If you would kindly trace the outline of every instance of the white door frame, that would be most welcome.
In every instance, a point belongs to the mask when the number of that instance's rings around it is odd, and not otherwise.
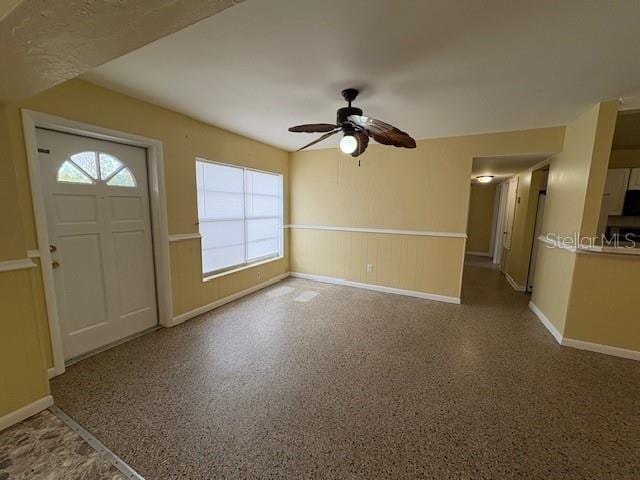
[[[495,235],[493,247],[493,264],[501,264],[502,260],[504,235],[504,228],[506,212],[506,189],[507,183],[504,181],[498,185],[498,197],[497,220],[495,230]]]
[[[159,140],[104,128],[89,124],[26,109],[21,109],[23,130],[27,157],[39,255],[51,341],[54,367],[49,370],[49,378],[64,373],[65,369],[63,351],[52,267],[49,261],[49,239],[45,206],[41,185],[40,164],[36,134],[36,127],[47,128],[65,133],[77,134],[96,139],[116,142],[145,148],[147,152],[147,160],[154,260],[159,323],[163,326],[170,326],[173,314],[171,287],[169,245],[164,176],[163,144]]]

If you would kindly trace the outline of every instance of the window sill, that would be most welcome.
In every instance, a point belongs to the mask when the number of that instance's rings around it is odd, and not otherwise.
[[[203,277],[203,283],[230,275],[260,266],[276,261],[281,260],[285,257],[283,256],[279,256],[277,257],[269,258],[264,260],[249,264],[238,267],[234,269],[211,275]]]

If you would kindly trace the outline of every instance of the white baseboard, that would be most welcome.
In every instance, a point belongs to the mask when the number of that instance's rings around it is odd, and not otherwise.
[[[370,290],[402,295],[437,301],[449,303],[460,304],[461,302],[459,297],[454,297],[409,290],[357,282],[347,280],[334,277],[330,277],[298,272],[291,272],[291,276],[320,282],[365,289]]]
[[[171,323],[166,327],[172,327],[182,323],[187,320],[224,305],[235,300],[264,288],[280,281],[289,276],[289,273],[284,273],[254,286],[219,300],[202,306],[190,311],[181,314],[174,317]]]
[[[492,253],[488,252],[482,252],[467,251],[466,250],[465,255],[479,256],[486,257],[493,257]]]
[[[529,308],[534,312],[541,322],[554,337],[559,344],[564,346],[614,356],[633,360],[640,361],[640,351],[605,345],[579,340],[572,339],[563,337],[555,327],[536,305],[529,301]]]
[[[49,395],[10,413],[0,417],[0,431],[18,423],[23,420],[32,416],[44,410],[53,405],[53,397]]]
[[[588,342],[579,340],[564,338],[561,343],[564,346],[610,355],[633,360],[640,361],[640,351],[636,351],[622,348]]]
[[[538,318],[548,331],[549,331],[559,344],[563,344],[563,339],[562,335],[556,328],[552,323],[544,314],[533,302],[529,302],[529,307]]]
[[[526,292],[526,287],[522,285],[517,284],[515,281],[508,273],[504,272],[505,277],[508,282],[514,290],[522,292]]]

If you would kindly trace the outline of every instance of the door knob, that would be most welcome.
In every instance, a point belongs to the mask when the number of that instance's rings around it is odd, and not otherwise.
[[[61,264],[57,261],[53,261],[52,264],[52,268],[54,269],[59,267],[60,265]]]
[[[54,245],[49,245],[49,249],[50,253],[52,253],[56,251],[57,249],[58,248]]]

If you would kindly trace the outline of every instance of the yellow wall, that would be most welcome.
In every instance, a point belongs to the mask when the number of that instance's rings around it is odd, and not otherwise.
[[[472,159],[477,156],[510,155],[526,153],[556,152],[561,149],[564,129],[559,127],[542,129],[417,141],[415,150],[397,149],[376,145],[370,146],[359,167],[356,160],[340,153],[336,148],[293,153],[291,164],[291,195],[295,200],[291,207],[291,224],[465,233],[467,223]],[[461,264],[465,248],[464,239],[420,237],[409,235],[363,233],[349,238],[368,246],[364,257],[361,248],[346,250],[345,263],[351,266],[347,278],[360,278],[360,282],[393,287],[400,285],[423,292],[459,297],[461,284]],[[321,235],[292,227],[292,269],[302,268],[307,273],[345,278],[343,270],[325,267],[335,264],[333,245],[345,241],[346,235],[325,232]],[[412,255],[413,244],[417,250],[415,264],[389,275],[394,259]],[[366,263],[373,263],[373,274],[362,275]],[[395,245],[396,250],[387,255],[385,247],[379,248],[381,240],[383,245]],[[419,270],[420,279],[411,281],[413,274],[411,268]],[[310,245],[305,249],[295,248],[300,244]]]
[[[566,127],[563,151],[551,159],[542,234],[568,235],[594,235],[597,228],[600,205],[609,158],[617,108],[617,102],[606,102],[595,106]],[[562,335],[567,325],[567,314],[571,306],[569,302],[581,301],[580,295],[572,295],[572,286],[576,275],[574,271],[576,254],[568,250],[541,248],[537,259],[532,300]]]
[[[610,159],[609,168],[636,168],[640,167],[640,149],[633,149],[617,150],[613,149],[611,153]]]
[[[575,258],[575,267],[571,294],[564,333],[567,338],[605,345],[640,351],[640,298],[638,294],[638,281],[640,277],[640,258],[620,255],[585,254],[572,254]]]
[[[285,222],[288,222],[289,199],[288,184],[289,156],[287,152],[195,120],[188,117],[79,80],[73,80],[29,99],[22,107],[108,128],[161,140],[163,144],[169,234],[197,233],[197,217],[195,175],[195,157],[199,156],[213,160],[281,173],[285,176]],[[260,283],[289,270],[288,238],[285,234],[285,258],[206,282],[202,282],[199,240],[193,239],[170,243],[170,249],[172,270],[171,277],[173,288],[174,315],[179,315]],[[19,124],[19,110],[12,107],[12,119],[18,133],[13,139],[17,159],[16,163],[22,218],[29,248],[36,248],[35,231],[30,198],[26,160]]]
[[[533,242],[533,236],[537,211],[538,196],[544,181],[545,171],[529,169],[518,175],[518,185],[512,232],[511,248],[505,251],[504,265],[503,269],[519,286],[526,287]]]
[[[33,269],[0,272],[0,417],[42,398],[50,394],[46,374],[44,352],[36,309],[33,301],[36,277]],[[23,259],[27,256],[21,218],[17,207],[18,201],[13,160],[14,156],[11,147],[8,108],[0,103],[0,206],[0,261]]]
[[[468,219],[467,232],[468,237],[466,247],[467,252],[491,253],[491,244],[494,214],[496,191],[496,184],[491,183],[489,184],[472,184],[470,190],[470,198]]]
[[[0,204],[5,205],[0,211],[0,261],[26,258],[28,249],[37,249],[28,173],[19,106],[91,124],[162,140],[164,149],[168,226],[170,235],[197,232],[195,176],[195,157],[200,156],[214,160],[282,173],[285,187],[285,222],[288,221],[289,199],[288,185],[289,153],[200,122],[187,117],[79,80],[73,80],[34,97],[22,105],[0,106]],[[39,262],[35,260],[37,266],[33,269],[0,273],[0,417],[47,395],[49,391],[46,372],[53,364]],[[210,303],[289,271],[289,236],[285,234],[285,258],[206,282],[201,280],[199,240],[187,240],[170,244],[174,310],[177,315]]]

